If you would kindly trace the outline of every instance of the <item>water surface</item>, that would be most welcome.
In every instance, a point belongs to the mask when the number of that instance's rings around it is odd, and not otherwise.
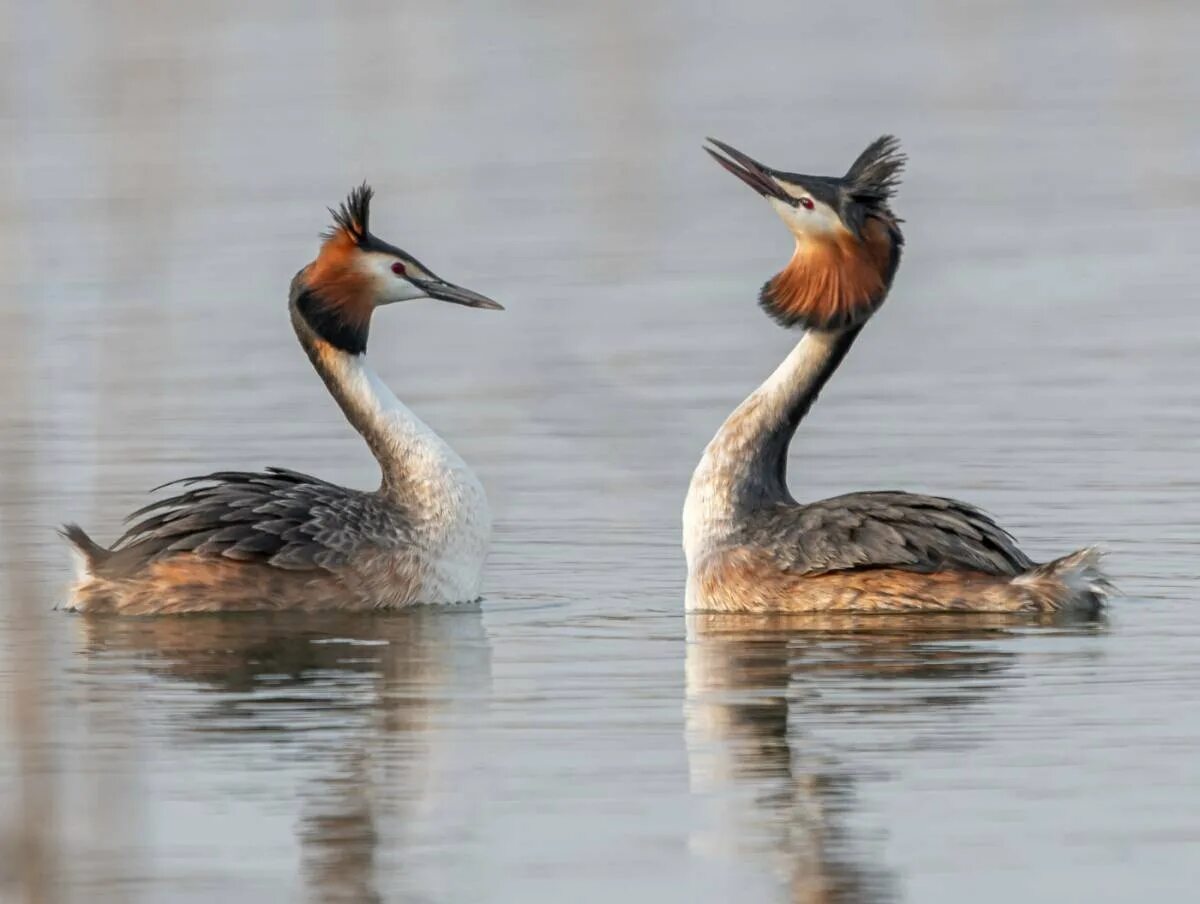
[[[846,9],[751,3],[734,16],[681,3],[618,3],[571,11],[543,4],[371,4],[342,11],[279,2],[186,9],[173,4],[53,4],[4,9],[0,231],[0,684],[0,898],[75,901],[821,901],[1179,900],[1200,878],[1200,604],[1196,592],[1200,378],[1193,260],[1200,186],[1200,85],[1186,4],[870,4]],[[1101,541],[1125,595],[1102,620],[1053,624],[997,619],[685,619],[678,517],[690,470],[713,430],[795,341],[756,310],[756,287],[787,258],[788,237],[763,204],[698,150],[710,133],[784,169],[838,173],[883,130],[901,135],[913,161],[897,204],[910,242],[892,297],[861,338],[796,441],[790,479],[800,499],[881,487],[953,494],[989,508],[1038,559]],[[385,380],[477,468],[497,510],[497,537],[480,606],[385,616],[89,620],[53,611],[70,572],[52,525],[77,519],[107,540],[149,487],[185,474],[279,464],[367,488],[378,475],[295,344],[285,314],[287,280],[313,253],[325,209],[365,176],[378,191],[373,228],[447,277],[505,302],[504,315],[422,303],[384,310],[375,320],[370,353]]]

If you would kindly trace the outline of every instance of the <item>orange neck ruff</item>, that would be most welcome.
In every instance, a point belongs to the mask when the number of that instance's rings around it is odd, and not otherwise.
[[[848,231],[842,231],[831,237],[806,240],[798,243],[795,253],[787,266],[764,286],[761,300],[764,307],[778,321],[786,326],[801,325],[816,329],[836,329],[861,324],[878,308],[886,294],[896,241],[887,225],[873,217],[865,224],[861,242]]]

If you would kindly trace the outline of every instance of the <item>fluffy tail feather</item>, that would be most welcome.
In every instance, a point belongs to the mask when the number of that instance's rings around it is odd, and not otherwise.
[[[57,533],[71,543],[75,555],[77,576],[81,581],[94,576],[98,567],[111,555],[111,551],[99,545],[77,524],[71,523],[62,526]]]
[[[1027,587],[1042,599],[1047,609],[1094,612],[1102,608],[1107,598],[1116,592],[1116,587],[1104,571],[1102,565],[1103,552],[1095,547],[1088,547],[1038,566],[1014,579],[1013,583]]]

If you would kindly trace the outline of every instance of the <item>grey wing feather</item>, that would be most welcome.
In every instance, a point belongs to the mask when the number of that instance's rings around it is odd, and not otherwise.
[[[846,494],[806,505],[783,504],[763,510],[750,519],[749,531],[754,545],[773,549],[786,567],[802,574],[876,567],[892,567],[911,571],[968,570],[997,575],[1017,575],[1035,564],[1018,548],[1012,536],[978,508],[952,499],[891,491]]]
[[[173,496],[155,501],[128,516],[133,523],[114,546],[107,566],[115,570],[133,570],[161,558],[183,552],[246,561],[256,561],[291,570],[336,569],[348,563],[357,552],[412,545],[411,519],[375,494],[348,489],[320,479],[281,468],[269,468],[264,472],[218,472],[171,483],[189,488]]]

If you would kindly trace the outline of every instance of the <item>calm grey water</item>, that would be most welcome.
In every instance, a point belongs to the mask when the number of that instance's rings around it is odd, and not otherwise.
[[[1197,593],[1200,404],[1195,266],[1200,172],[1196,11],[1188,3],[742,4],[724,11],[688,3],[500,4],[26,4],[0,4],[0,564],[0,900],[77,902],[310,901],[950,902],[1184,900],[1200,878],[1200,600]],[[800,498],[888,487],[955,494],[989,508],[1039,558],[1101,541],[1124,593],[1102,622],[1052,625],[994,620],[685,620],[678,517],[690,470],[712,431],[795,341],[756,310],[755,289],[790,253],[788,236],[762,203],[698,150],[712,133],[783,169],[837,173],[880,131],[900,134],[912,160],[898,203],[910,244],[891,299],[863,336],[796,441],[791,481]],[[371,354],[387,381],[479,470],[499,516],[485,599],[478,607],[373,618],[249,617],[88,621],[53,611],[69,573],[53,524],[77,519],[108,541],[151,486],[189,473],[280,464],[369,488],[377,473],[294,343],[284,311],[287,280],[314,252],[325,209],[365,176],[378,190],[374,227],[444,275],[507,303],[500,316],[429,304],[386,309],[376,318]]]

